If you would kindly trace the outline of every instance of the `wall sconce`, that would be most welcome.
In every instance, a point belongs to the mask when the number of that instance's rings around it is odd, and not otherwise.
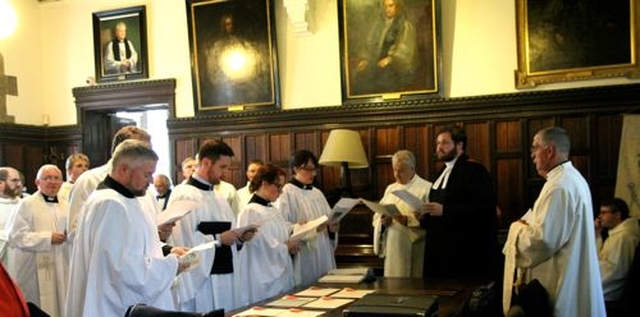
[[[351,196],[352,192],[350,174],[349,168],[359,169],[369,167],[368,162],[360,136],[357,131],[341,129],[336,129],[331,131],[328,138],[319,160],[319,164],[327,166],[341,166],[340,181],[341,179],[339,190],[342,197],[347,197]]]

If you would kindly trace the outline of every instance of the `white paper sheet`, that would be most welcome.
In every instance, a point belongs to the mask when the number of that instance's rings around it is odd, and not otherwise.
[[[295,294],[296,296],[317,297],[327,296],[332,294],[340,290],[339,288],[326,288],[315,286],[313,286],[305,290],[299,292]]]
[[[375,290],[364,290],[349,288],[344,288],[338,292],[331,295],[331,297],[344,298],[360,299],[367,295],[375,292]]]
[[[373,211],[382,215],[388,216],[389,217],[393,217],[399,214],[400,214],[400,212],[395,205],[384,205],[363,199],[361,199],[364,204]]]
[[[421,211],[423,204],[423,202],[418,198],[406,190],[404,189],[400,189],[398,190],[392,191],[392,194],[396,195],[398,197],[415,211]]]
[[[195,201],[189,200],[180,200],[178,201],[174,201],[169,205],[168,205],[166,210],[160,213],[156,217],[156,225],[159,226],[177,221],[178,220],[200,206],[200,203]]]
[[[335,309],[353,302],[353,299],[344,299],[329,297],[323,297],[304,305],[303,307],[306,308],[331,309]]]
[[[301,240],[307,234],[321,225],[328,221],[328,216],[324,215],[320,217],[306,223],[298,226],[294,226],[294,231],[290,238],[292,240]]]
[[[341,198],[335,205],[332,210],[333,210],[331,217],[330,222],[337,223],[353,209],[357,204],[361,202],[361,200],[357,198]]]

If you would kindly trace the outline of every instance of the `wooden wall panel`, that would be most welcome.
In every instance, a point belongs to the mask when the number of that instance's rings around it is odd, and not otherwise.
[[[529,147],[522,144],[522,139],[521,122],[517,118],[516,120],[506,121],[497,121],[495,124],[496,146],[495,150],[497,154],[518,154],[529,149]]]
[[[480,97],[401,101],[366,104],[352,104],[336,107],[223,114],[184,119],[170,119],[168,123],[170,138],[192,138],[194,126],[201,133],[216,135],[238,135],[245,140],[244,153],[239,154],[244,162],[251,156],[261,156],[270,161],[286,164],[291,151],[302,146],[311,150],[319,156],[330,130],[334,128],[354,129],[360,132],[369,160],[370,168],[352,171],[352,182],[358,189],[357,196],[376,200],[380,198],[387,185],[393,181],[390,159],[393,153],[404,148],[417,155],[418,174],[433,182],[443,163],[435,161],[435,135],[442,126],[453,124],[462,124],[468,133],[467,153],[486,166],[494,179],[503,228],[531,207],[544,183],[544,179],[538,175],[530,157],[530,146],[534,135],[539,129],[556,124],[563,126],[572,137],[575,151],[571,154],[573,162],[585,175],[595,196],[613,192],[622,120],[619,115],[635,107],[640,96],[640,84],[551,91],[540,91]],[[318,186],[329,195],[339,184],[339,168],[321,167],[318,177]],[[360,245],[340,245],[338,253],[343,256],[351,251],[369,255],[371,244]],[[346,233],[361,230],[362,218],[353,224],[347,218],[342,225]],[[261,137],[265,139],[264,146],[258,145]]]
[[[496,188],[499,188],[498,197],[498,206],[500,209],[500,217],[501,225],[505,226],[509,223],[519,218],[526,210],[523,204],[524,197],[521,188],[523,182],[522,167],[522,160],[518,159],[499,159],[496,163],[496,171],[494,180]]]

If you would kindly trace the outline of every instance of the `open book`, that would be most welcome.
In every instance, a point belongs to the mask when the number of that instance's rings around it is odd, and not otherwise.
[[[364,280],[373,276],[373,270],[370,268],[365,267],[361,268],[342,268],[334,269],[330,271],[324,276],[319,279],[317,283],[358,283]]]

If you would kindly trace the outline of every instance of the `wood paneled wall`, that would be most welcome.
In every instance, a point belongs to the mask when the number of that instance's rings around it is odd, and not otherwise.
[[[418,162],[418,174],[433,181],[441,165],[435,159],[435,135],[442,126],[449,124],[460,124],[466,129],[468,136],[467,152],[473,158],[483,163],[490,171],[494,179],[503,226],[522,215],[533,203],[543,183],[530,160],[530,146],[533,135],[541,128],[552,125],[564,126],[572,138],[572,160],[590,183],[596,203],[613,195],[622,121],[621,114],[635,109],[640,99],[640,84],[604,87],[519,93],[465,98],[402,101],[283,111],[278,110],[244,113],[226,113],[200,117],[168,120],[170,139],[173,146],[176,176],[180,180],[179,165],[184,157],[194,155],[199,144],[207,138],[220,138],[230,144],[236,154],[227,180],[238,186],[244,185],[244,167],[248,161],[258,158],[287,168],[290,154],[296,149],[309,149],[319,156],[330,130],[336,128],[354,129],[360,133],[370,164],[369,169],[351,170],[355,194],[370,199],[379,199],[387,185],[393,181],[390,163],[391,154],[400,149],[408,149],[416,154]],[[337,187],[339,182],[339,168],[323,167],[318,176],[318,186],[328,194]]]
[[[34,181],[38,170],[45,163],[57,165],[64,173],[64,165],[67,155],[80,151],[81,137],[78,128],[74,126],[54,127],[45,127],[16,124],[0,124],[0,147],[2,155],[0,158],[0,166],[9,166],[15,168],[20,171],[25,175],[25,184],[29,192],[34,192],[36,189]]]

